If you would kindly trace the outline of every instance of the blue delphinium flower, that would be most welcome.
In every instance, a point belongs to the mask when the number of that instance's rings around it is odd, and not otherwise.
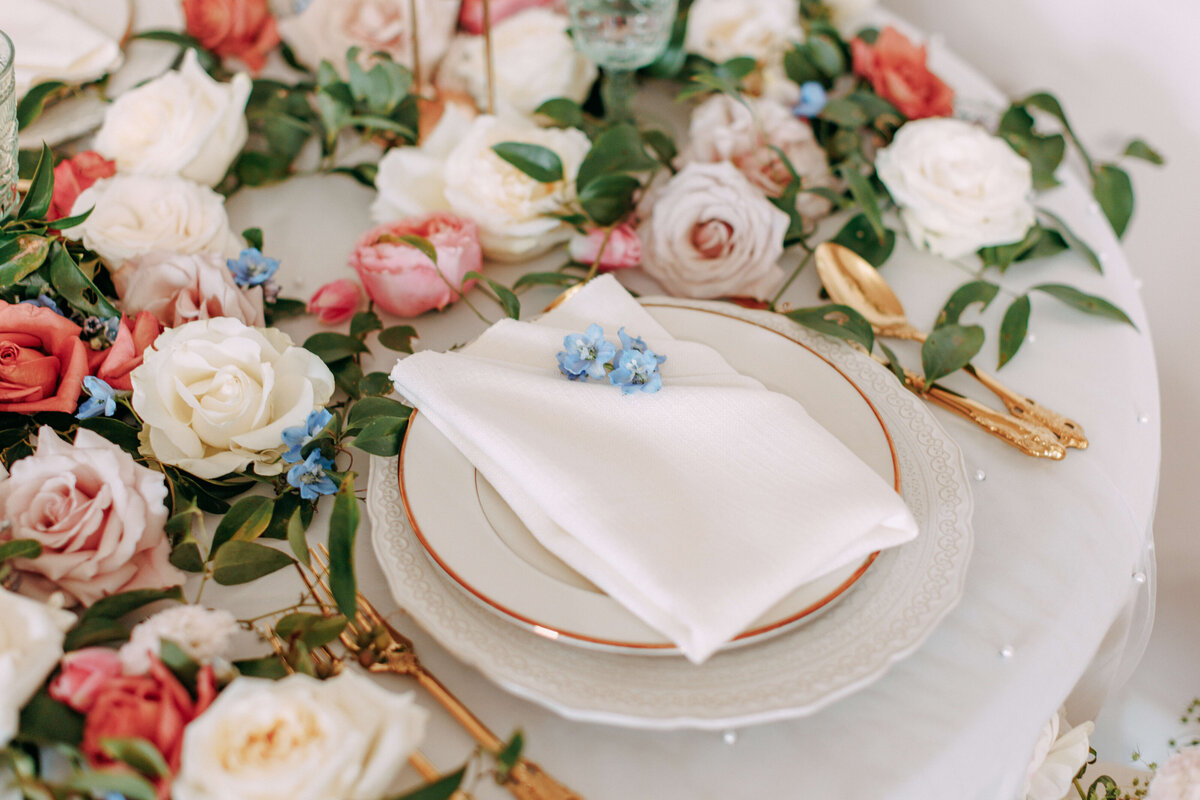
[[[801,85],[801,96],[799,101],[793,109],[794,116],[806,118],[815,117],[823,110],[827,103],[827,97],[825,89],[818,81],[807,81]]]
[[[560,351],[557,355],[560,370],[571,380],[603,379],[606,375],[605,364],[611,361],[616,353],[616,346],[605,340],[603,330],[598,324],[592,323],[583,334],[570,334],[564,338],[565,351]]]
[[[61,316],[66,316],[63,312],[57,305],[55,301],[49,296],[45,294],[39,294],[37,298],[32,298],[20,301],[23,304],[28,304],[47,308]]]
[[[80,405],[75,416],[82,420],[102,415],[107,417],[113,415],[116,410],[115,390],[103,380],[93,376],[84,376],[83,381],[84,387],[90,396]]]
[[[286,464],[298,462],[303,458],[301,449],[323,430],[332,418],[332,414],[324,408],[310,412],[304,426],[295,426],[286,428],[281,432],[283,443],[290,448],[281,455]]]
[[[306,500],[315,500],[318,496],[334,494],[338,491],[338,487],[325,471],[333,468],[333,462],[323,457],[319,450],[313,450],[305,460],[292,466],[287,473],[287,480],[290,485],[300,490],[301,497]]]
[[[236,284],[244,288],[248,288],[262,284],[271,278],[279,267],[279,260],[266,257],[256,248],[247,248],[242,250],[237,259],[227,259],[227,266],[232,273]]]
[[[611,383],[621,388],[623,394],[628,394],[638,390],[651,393],[656,392],[662,387],[661,375],[658,369],[658,357],[650,350],[623,349],[617,356],[613,370],[608,376]]]
[[[632,337],[627,334],[623,326],[618,333],[622,346],[623,350],[631,350],[644,353],[648,353],[654,356],[658,364],[665,362],[666,356],[654,354],[649,348],[642,337]]]

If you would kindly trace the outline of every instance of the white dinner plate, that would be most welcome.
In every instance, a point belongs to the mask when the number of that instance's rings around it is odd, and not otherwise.
[[[401,496],[413,530],[437,566],[470,596],[501,617],[549,639],[595,649],[646,654],[679,654],[677,646],[594,586],[542,546],[487,481],[426,417],[416,414],[410,424],[400,458],[399,477]],[[857,387],[833,365],[790,337],[716,310],[647,305],[653,316],[676,338],[704,343],[719,351],[739,372],[799,401],[814,418],[899,491],[899,468],[888,432],[876,410]],[[829,608],[869,569],[874,554],[799,587],[762,615],[726,647],[746,645],[779,634]]]
[[[915,651],[961,598],[972,541],[970,492],[961,453],[920,400],[903,388],[886,369],[847,345],[801,328],[782,316],[717,304],[654,298],[651,313],[665,319],[664,305],[712,310],[778,331],[800,342],[841,370],[870,399],[891,435],[901,476],[901,493],[919,523],[920,535],[913,541],[882,552],[866,574],[827,613],[778,637],[716,654],[700,666],[679,658],[653,658],[570,647],[534,634],[487,610],[452,582],[430,560],[407,521],[395,475],[399,459],[373,458],[367,496],[374,548],[395,601],[450,652],[508,690],[574,719],[646,728],[697,728],[718,730],[807,715],[879,679],[892,664]]]

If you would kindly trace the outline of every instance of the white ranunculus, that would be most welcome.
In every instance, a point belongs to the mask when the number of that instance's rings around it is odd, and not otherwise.
[[[221,317],[195,321],[164,331],[145,353],[143,363],[131,372],[132,406],[143,421],[143,450],[162,463],[177,466],[201,478],[211,479],[253,465],[256,472],[263,475],[279,474],[284,466],[278,458],[285,448],[281,439],[283,429],[303,425],[311,412],[324,406],[334,392],[334,378],[328,367],[314,354],[298,346],[281,330],[249,327],[234,318]]]
[[[242,248],[240,241],[230,228],[223,197],[207,187],[177,176],[163,177],[134,175],[128,176],[118,175],[97,182],[80,194],[72,208],[73,215],[92,209],[90,216],[81,224],[63,231],[67,238],[81,240],[85,246],[99,254],[112,269],[118,269],[127,259],[157,250],[181,253],[210,253],[235,258]]]
[[[1003,141],[969,122],[947,118],[930,118],[910,122],[901,127],[890,145],[876,153],[875,164],[878,176],[901,209],[901,215],[912,241],[919,246],[951,260],[985,247],[1020,241],[1035,222],[1030,164]]]
[[[1200,746],[1192,746],[1180,750],[1169,758],[1163,765],[1158,768],[1150,784],[1145,800],[1200,800]]]
[[[248,130],[244,112],[251,90],[251,80],[247,74],[238,72],[228,84],[213,80],[199,64],[194,50],[187,50],[182,66],[123,94],[107,109],[103,123],[96,135],[94,148],[104,156],[115,161],[120,172],[130,174],[177,175],[211,186],[220,182],[247,140]]]
[[[643,245],[642,267],[673,295],[697,298],[712,298],[741,295],[766,299],[784,277],[777,262],[783,251],[783,239],[789,225],[789,216],[770,203],[730,162],[691,163],[678,172],[654,198],[650,216],[639,232]]]
[[[795,43],[804,41],[804,34],[800,24],[799,0],[696,0],[690,8],[685,43],[686,50],[699,54],[719,63],[740,56],[751,56],[763,64],[776,60]]]
[[[493,38],[496,111],[501,114],[512,112],[530,116],[545,101],[558,96],[581,102],[585,100],[597,76],[597,68],[575,48],[568,33],[569,22],[566,17],[544,7],[535,7],[506,18],[493,27]],[[439,68],[437,82],[441,88],[463,91],[472,96],[479,108],[487,108],[488,96],[484,37],[463,34],[453,41]]]
[[[281,35],[302,63],[315,70],[323,60],[328,60],[343,77],[347,74],[346,57],[350,47],[359,47],[364,61],[374,52],[383,52],[409,68],[413,67],[413,26],[410,16],[411,0],[311,0],[300,14],[279,19],[278,27]],[[415,4],[420,33],[419,50],[424,79],[428,80],[449,44],[457,23],[460,0],[416,0]]]
[[[0,747],[6,745],[15,735],[18,729],[20,709],[36,692],[61,658],[65,632],[76,620],[73,614],[0,588],[0,688]]]
[[[223,609],[209,609],[199,606],[185,604],[171,607],[152,616],[133,627],[129,641],[120,648],[119,655],[126,674],[135,675],[149,672],[152,656],[158,657],[164,640],[174,643],[187,655],[198,663],[208,663],[227,656],[233,637],[239,629],[237,622],[231,613]]]
[[[384,796],[423,736],[427,713],[414,704],[413,693],[392,694],[352,668],[323,682],[299,673],[277,681],[243,677],[235,679],[206,711],[185,728],[180,771],[172,785],[172,796],[177,800],[371,800]]]
[[[452,102],[446,104],[442,115],[433,129],[416,147],[397,147],[389,149],[379,162],[376,183],[378,194],[371,208],[372,219],[378,224],[430,212],[450,210],[445,195],[444,167],[447,156],[464,136],[475,116],[474,111]]]
[[[1089,737],[1095,726],[1089,721],[1071,729],[1061,709],[1046,724],[1043,728],[1028,767],[1022,797],[1026,800],[1061,800],[1067,793],[1074,777],[1089,757]]]

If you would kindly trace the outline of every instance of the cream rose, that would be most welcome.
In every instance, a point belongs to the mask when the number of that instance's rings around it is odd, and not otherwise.
[[[211,479],[252,465],[258,474],[271,475],[281,472],[282,429],[303,425],[309,413],[325,405],[334,391],[333,374],[317,356],[298,346],[281,330],[249,327],[234,318],[223,317],[196,321],[165,331],[145,353],[143,363],[129,374],[133,388],[132,405],[143,421],[143,451],[163,463],[177,466],[199,477]]]
[[[224,316],[234,318],[252,326],[264,325],[263,293],[261,285],[244,290],[236,284],[224,258],[210,254],[184,254],[153,252],[128,261],[111,276],[125,313],[132,316],[147,310],[166,327],[174,327],[195,320]]]
[[[75,621],[75,616],[58,608],[43,604],[0,588],[0,688],[0,747],[6,745],[15,735],[18,729],[20,709],[36,692],[61,658],[65,632]]]
[[[543,129],[524,119],[478,116],[467,125],[439,166],[438,150],[451,140],[462,122],[461,116],[451,120],[449,110],[420,154],[394,156],[396,149],[382,160],[376,182],[380,197],[371,211],[378,221],[387,221],[403,216],[447,209],[477,223],[480,241],[485,256],[497,260],[521,260],[537,254],[571,237],[570,227],[548,215],[562,209],[574,196],[574,181],[579,167],[591,146],[584,132],[573,129]],[[539,183],[496,155],[491,146],[506,141],[526,142],[548,148],[558,155],[564,167],[564,179],[553,183]],[[417,161],[427,178],[419,181],[401,167]]]
[[[456,103],[447,103],[437,124],[417,147],[398,147],[389,149],[380,160],[376,181],[377,197],[371,208],[372,218],[378,223],[384,223],[429,212],[450,210],[445,195],[445,160],[470,128],[475,115],[474,111]]]
[[[35,559],[16,559],[12,564],[18,573],[47,589],[60,589],[87,607],[106,595],[126,590],[164,587],[183,583],[185,575],[168,562],[170,546],[164,531],[167,490],[162,474],[141,465],[119,447],[91,430],[79,429],[72,445],[62,440],[46,425],[39,430],[35,453],[14,463],[10,477],[0,484],[0,517],[11,525],[0,539],[32,539],[42,544],[42,554]]]
[[[299,673],[277,681],[240,677],[231,683],[208,710],[187,726],[184,734],[181,769],[172,786],[174,800],[340,800],[365,800],[384,796],[423,736],[427,713],[414,704],[413,693],[392,694],[352,668],[323,682]]]
[[[1024,790],[1021,796],[1027,800],[1059,800],[1066,795],[1071,786],[1071,781],[1089,758],[1089,737],[1095,726],[1089,721],[1073,728],[1067,722],[1061,708],[1045,725],[1040,735],[1027,771]]]
[[[1001,140],[969,122],[947,118],[929,118],[910,122],[901,127],[890,145],[876,153],[875,164],[878,175],[901,210],[901,216],[914,243],[938,255],[952,260],[984,247],[1020,241],[1035,222],[1030,164]]]
[[[726,161],[734,165],[754,185],[770,196],[779,196],[792,179],[785,165],[772,148],[782,150],[801,178],[803,188],[832,187],[835,183],[824,151],[817,143],[809,125],[795,117],[788,108],[771,100],[747,98],[747,105],[727,95],[717,93],[693,110],[689,131],[689,142],[683,161],[713,162]],[[816,220],[830,213],[830,202],[816,195],[802,192],[796,202],[797,211],[807,220]]]
[[[94,149],[115,162],[122,174],[177,175],[211,186],[219,183],[246,142],[248,133],[244,110],[251,91],[251,79],[244,73],[237,73],[229,83],[216,82],[199,66],[195,50],[188,49],[180,70],[169,72],[121,95],[106,111],[104,121],[95,138]]]
[[[719,63],[740,56],[750,56],[764,64],[779,59],[793,44],[804,40],[804,34],[800,24],[799,0],[696,0],[690,8],[685,42],[686,49]]]
[[[1200,746],[1191,746],[1180,750],[1169,758],[1156,772],[1150,784],[1149,793],[1145,796],[1145,800],[1200,800]]]
[[[171,641],[196,662],[204,664],[227,656],[233,638],[239,629],[237,622],[231,613],[223,609],[209,609],[199,606],[185,604],[168,608],[135,625],[131,632],[129,641],[120,648],[119,657],[126,674],[135,675],[150,672],[151,656],[158,657],[163,641]]]
[[[568,33],[569,22],[566,17],[547,8],[538,7],[526,10],[505,19],[493,27],[494,71],[497,112],[530,115],[545,101],[558,96],[581,102],[585,100],[597,76],[597,68],[576,50]],[[487,74],[483,36],[460,35],[452,43],[439,68],[436,81],[440,88],[468,93],[480,108],[487,108]]]
[[[211,253],[235,258],[241,249],[240,241],[231,230],[222,197],[211,189],[180,177],[119,176],[99,181],[79,195],[72,208],[72,214],[79,214],[91,207],[92,213],[81,225],[62,231],[67,238],[81,240],[85,246],[99,254],[113,269],[119,268],[127,259],[157,250],[185,253]]]
[[[823,0],[824,4],[830,13],[832,22],[846,39],[850,39],[867,21],[878,4],[878,0]]]
[[[280,34],[302,62],[315,70],[323,60],[329,61],[343,76],[347,74],[346,59],[348,48],[360,47],[364,59],[381,50],[400,63],[413,68],[412,32],[415,26],[410,18],[410,0],[312,0],[299,15],[281,19],[278,24]],[[419,47],[422,68],[426,81],[447,49],[457,23],[459,0],[416,0],[416,14],[421,33]]]
[[[783,251],[783,239],[790,222],[787,214],[774,207],[731,163],[692,163],[683,168],[654,198],[650,216],[639,232],[643,245],[642,268],[673,295],[698,298],[713,298],[740,295],[766,299],[784,276],[777,262]]]

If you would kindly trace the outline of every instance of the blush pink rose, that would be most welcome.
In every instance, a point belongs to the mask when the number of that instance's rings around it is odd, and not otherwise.
[[[54,169],[54,182],[51,203],[47,218],[51,220],[61,219],[70,216],[72,208],[79,194],[94,184],[97,180],[113,176],[116,171],[116,163],[103,157],[99,153],[90,150],[81,152],[71,158],[63,160]]]
[[[890,102],[910,120],[932,117],[947,117],[953,114],[953,90],[928,69],[925,47],[915,45],[895,28],[888,26],[881,31],[873,44],[868,44],[860,38],[855,38],[851,43],[854,73],[866,79],[878,94]]]
[[[348,319],[355,314],[361,305],[362,291],[356,283],[348,279],[340,279],[321,286],[311,297],[307,306],[307,311],[315,315],[322,324],[335,325]]]
[[[49,693],[52,698],[82,713],[88,712],[94,704],[97,693],[110,682],[123,674],[122,662],[115,650],[103,647],[90,647],[67,653],[60,662],[60,672],[49,684]]]
[[[164,329],[161,324],[149,311],[140,311],[132,322],[125,315],[121,318],[116,339],[108,349],[88,352],[89,373],[99,378],[115,389],[129,391],[133,388],[128,374],[142,363],[143,353]]]
[[[87,607],[102,597],[127,590],[182,585],[185,575],[168,562],[170,546],[165,533],[167,488],[162,474],[136,463],[128,453],[95,432],[80,428],[72,445],[62,440],[46,425],[39,430],[36,453],[14,463],[8,479],[0,483],[0,519],[10,523],[0,535],[0,542],[12,539],[32,539],[42,544],[42,555],[32,559],[15,559],[9,562],[22,579],[63,591]]]
[[[640,266],[642,250],[641,242],[633,226],[629,223],[623,223],[613,228],[610,237],[604,229],[594,228],[585,235],[576,236],[569,242],[568,251],[572,260],[590,266],[599,258],[599,271],[609,271]]]
[[[255,74],[265,66],[266,56],[280,41],[280,36],[266,0],[183,0],[183,8],[186,20],[186,32],[200,41],[201,45],[220,56],[231,56],[241,59]]]
[[[367,294],[381,308],[400,317],[412,317],[433,309],[440,310],[461,296],[457,290],[467,272],[481,270],[482,254],[475,222],[446,212],[432,213],[386,223],[370,230],[361,237],[348,261],[357,272]],[[415,246],[387,239],[407,235],[423,236],[434,246],[437,256],[437,266]],[[464,291],[469,290],[476,281],[466,281]]]
[[[48,308],[25,303],[10,304],[0,299],[0,411],[27,414],[45,411],[74,413],[77,407],[84,377],[88,371],[88,348],[80,338],[82,331],[79,326]]]
[[[187,254],[154,252],[128,260],[112,277],[123,308],[128,315],[147,311],[169,329],[192,321],[221,317],[231,317],[251,326],[264,326],[263,294],[261,285],[246,290],[237,285],[223,257],[209,253]]]
[[[490,21],[493,27],[502,20],[530,8],[557,5],[556,0],[493,0],[490,4]],[[459,17],[459,23],[463,30],[476,35],[481,35],[484,30],[483,0],[463,0]]]

